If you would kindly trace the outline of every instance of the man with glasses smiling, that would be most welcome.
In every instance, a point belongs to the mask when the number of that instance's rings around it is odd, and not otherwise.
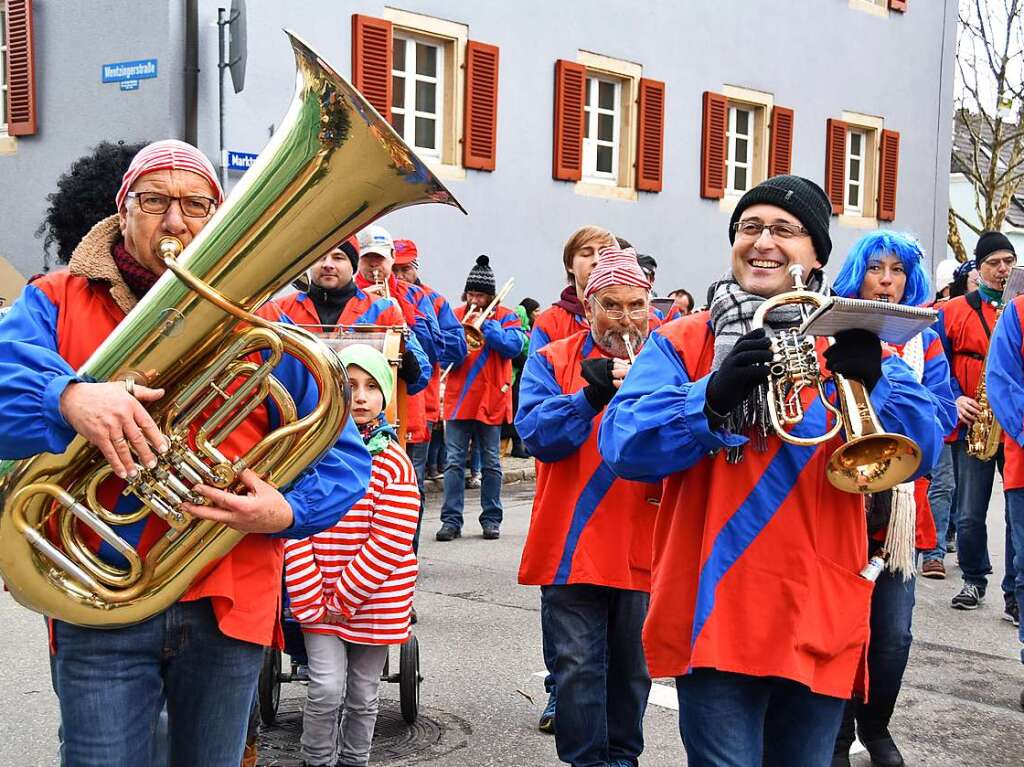
[[[587,283],[583,301],[589,328],[552,343],[529,357],[523,372],[516,426],[538,464],[535,500],[519,573],[520,584],[541,586],[541,612],[545,657],[557,688],[556,748],[561,761],[580,767],[636,765],[643,746],[642,720],[651,684],[642,653],[641,632],[649,598],[652,527],[660,486],[618,479],[597,452],[597,431],[605,408],[629,373],[631,361],[648,336],[650,285],[632,250],[604,247]]]
[[[954,463],[956,467],[957,551],[964,586],[951,602],[953,609],[976,610],[984,601],[988,576],[992,571],[988,550],[987,517],[995,471],[1003,474],[1004,448],[1001,444],[993,460],[983,461],[967,453],[967,433],[980,412],[976,396],[998,311],[1003,306],[1003,288],[1017,259],[1013,246],[1003,233],[993,231],[983,233],[977,242],[974,261],[979,275],[978,289],[950,300],[942,307],[938,328],[951,368],[951,383],[960,421],[953,446]],[[1019,618],[1014,592],[1014,549],[1008,526],[1005,541],[1005,573],[1002,582],[1006,619],[1017,623]]]
[[[826,480],[828,462],[844,435],[810,447],[783,442],[766,423],[765,386],[773,353],[764,329],[750,330],[753,315],[766,299],[793,289],[792,267],[800,267],[811,290],[823,290],[822,270],[830,254],[831,203],[818,185],[799,176],[776,176],[749,190],[737,204],[730,223],[731,269],[715,287],[709,311],[689,315],[654,331],[607,409],[598,434],[601,454],[619,478],[664,483],[655,525],[650,610],[643,630],[646,659],[652,677],[675,676],[681,734],[691,767],[806,766],[828,764],[846,699],[866,688],[865,658],[872,583],[858,575],[868,561],[864,498],[838,490]],[[884,357],[878,337],[863,329],[839,333],[833,345],[816,340],[825,375],[839,373],[864,383],[883,429],[911,437],[922,450],[921,474],[931,469],[943,436],[932,397],[900,358]],[[794,435],[812,438],[827,432],[825,407],[805,389],[803,420],[790,429]],[[802,320],[798,306],[773,310],[766,322],[768,329],[793,328]]]

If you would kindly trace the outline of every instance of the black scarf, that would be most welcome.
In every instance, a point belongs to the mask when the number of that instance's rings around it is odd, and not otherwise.
[[[350,281],[347,285],[339,288],[326,288],[315,285],[310,285],[308,294],[313,303],[322,326],[333,326],[337,324],[338,319],[346,304],[355,294],[356,287],[354,281]]]

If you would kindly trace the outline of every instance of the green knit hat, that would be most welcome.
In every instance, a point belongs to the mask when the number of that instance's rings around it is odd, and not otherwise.
[[[386,408],[393,392],[394,386],[394,374],[390,364],[385,356],[380,351],[373,347],[365,344],[353,344],[342,349],[339,356],[345,366],[356,365],[366,372],[375,379],[383,393],[384,407]]]

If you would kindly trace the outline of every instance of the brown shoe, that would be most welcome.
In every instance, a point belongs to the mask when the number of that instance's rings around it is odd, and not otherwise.
[[[922,577],[939,580],[945,580],[946,574],[944,563],[940,560],[927,560],[923,563],[922,570]]]

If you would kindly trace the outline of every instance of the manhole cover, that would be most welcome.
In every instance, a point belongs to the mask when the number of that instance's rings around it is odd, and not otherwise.
[[[381,699],[380,710],[375,728],[370,760],[371,764],[391,763],[395,760],[419,755],[447,753],[465,746],[470,729],[467,723],[454,716],[443,714],[436,719],[424,715],[422,707],[416,722],[409,726],[402,718],[397,701]],[[302,698],[282,699],[275,724],[268,728],[261,728],[258,744],[259,753],[257,764],[261,767],[302,767],[299,741],[302,723]]]

